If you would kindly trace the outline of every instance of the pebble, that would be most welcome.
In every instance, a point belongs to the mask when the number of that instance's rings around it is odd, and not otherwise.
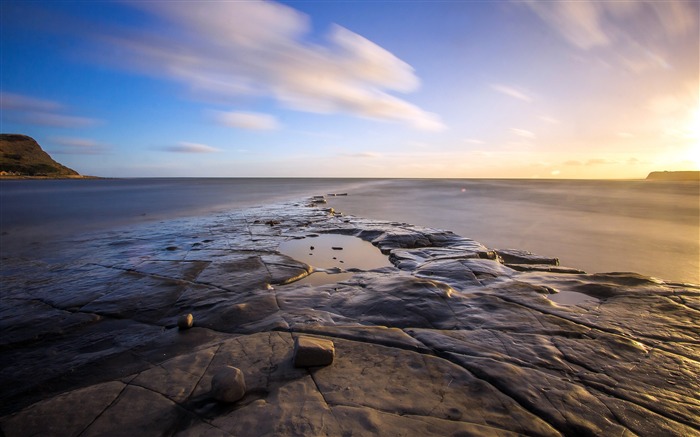
[[[193,314],[189,313],[179,317],[177,324],[179,329],[182,330],[190,329],[193,325],[194,321]]]

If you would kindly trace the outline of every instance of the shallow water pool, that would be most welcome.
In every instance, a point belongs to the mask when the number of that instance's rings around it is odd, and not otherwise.
[[[334,283],[351,277],[353,273],[346,271],[350,269],[369,270],[391,266],[389,259],[379,249],[368,242],[356,237],[336,234],[314,234],[304,238],[291,240],[282,243],[279,248],[280,253],[310,265],[314,268],[315,272],[303,279],[294,283],[305,283],[315,285]]]

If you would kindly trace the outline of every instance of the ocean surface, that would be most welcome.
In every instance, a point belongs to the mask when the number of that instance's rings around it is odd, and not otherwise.
[[[625,181],[497,180],[277,179],[225,179],[182,178],[174,179],[52,180],[0,180],[0,251],[4,257],[31,244],[39,251],[41,241],[68,239],[83,232],[105,230],[177,218],[202,215],[331,193],[348,193],[348,196],[329,197],[329,205],[346,214],[445,229],[478,241],[491,248],[514,248],[559,258],[562,264],[592,272],[631,271],[668,280],[700,283],[700,186],[697,182]]]

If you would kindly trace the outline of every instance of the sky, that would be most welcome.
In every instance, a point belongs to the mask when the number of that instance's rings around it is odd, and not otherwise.
[[[58,161],[83,174],[110,177],[396,177],[419,178],[643,178],[652,170],[700,170],[700,26],[700,1],[439,1],[245,1],[53,2],[4,0],[0,2],[0,132],[29,134]]]

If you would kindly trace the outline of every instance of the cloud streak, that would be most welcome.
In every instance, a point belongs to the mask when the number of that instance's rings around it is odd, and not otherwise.
[[[610,49],[622,66],[637,73],[654,68],[671,69],[665,55],[675,49],[674,39],[685,35],[697,38],[697,22],[698,12],[693,3],[681,0],[654,1],[650,0],[630,1],[600,1],[588,0],[566,1],[548,1],[526,0],[520,4],[525,4],[543,21],[571,44],[583,50]]]
[[[381,158],[383,155],[379,153],[375,152],[359,152],[357,153],[345,153],[339,154],[339,156],[349,158],[367,158],[372,159]]]
[[[96,141],[90,139],[70,137],[56,137],[51,139],[53,143],[59,146],[58,148],[52,149],[52,153],[65,154],[88,155],[102,154],[107,153],[108,147]]]
[[[128,53],[127,67],[160,77],[164,76],[188,85],[193,91],[236,99],[242,96],[271,96],[284,106],[295,110],[323,113],[343,113],[374,119],[402,122],[418,129],[438,131],[445,128],[438,116],[394,95],[389,92],[410,92],[418,89],[419,81],[412,67],[388,51],[367,39],[340,26],[332,26],[323,45],[308,42],[304,39],[311,29],[309,17],[290,7],[273,2],[213,2],[202,8],[190,2],[143,2],[133,5],[144,10],[156,19],[159,29],[165,29],[168,38],[161,37],[162,32],[143,30],[113,32],[106,40]]]
[[[4,110],[29,111],[34,112],[49,112],[61,110],[64,107],[60,103],[52,101],[14,93],[0,92],[0,106]]]
[[[267,114],[248,112],[217,112],[214,116],[215,120],[220,124],[226,126],[236,128],[252,130],[275,130],[281,128],[275,117]]]
[[[175,153],[196,154],[204,154],[221,152],[221,150],[204,144],[187,142],[181,142],[181,143],[163,148],[164,151]]]
[[[58,102],[38,98],[19,94],[2,92],[0,95],[0,106],[4,112],[7,111],[10,118],[22,123],[33,125],[45,126],[63,128],[75,128],[91,126],[99,123],[100,121],[92,118],[69,115],[63,113],[65,106]]]
[[[534,133],[528,130],[517,128],[510,128],[510,131],[516,135],[520,136],[520,137],[529,139],[533,139],[537,136]]]
[[[529,102],[533,101],[531,97],[523,91],[515,87],[509,85],[497,84],[491,84],[491,88],[503,94],[523,101]]]

